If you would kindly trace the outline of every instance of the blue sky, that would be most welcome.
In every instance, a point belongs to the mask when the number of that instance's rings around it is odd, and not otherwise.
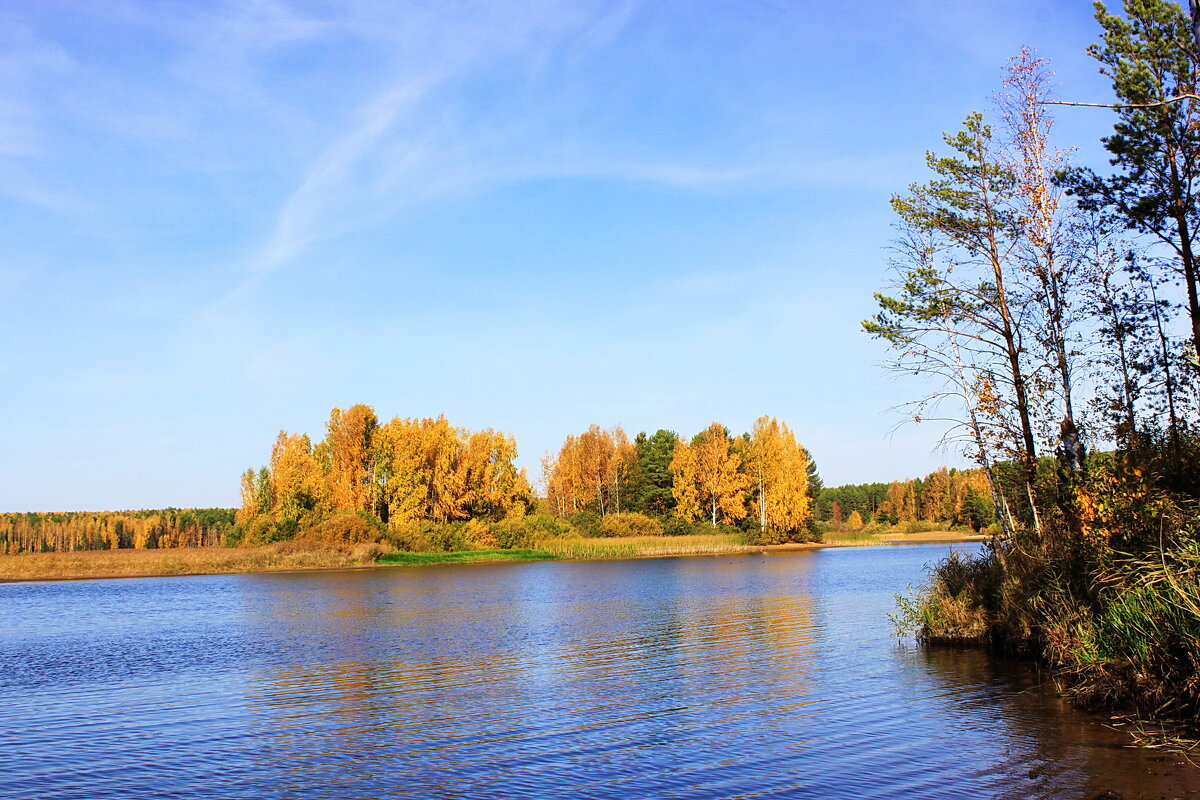
[[[998,2],[500,2],[181,2],[20,0],[0,6],[0,295],[5,307],[0,354],[0,511],[236,505],[239,472],[264,462],[279,428],[322,435],[329,408],[367,402],[381,417],[446,415],[454,424],[511,431],[533,476],[540,456],[591,423],[693,434],[715,419],[740,432],[762,413],[784,418],[813,453],[827,484],[910,477],[962,459],[933,449],[939,429],[904,426],[889,408],[920,390],[878,367],[886,352],[858,330],[886,276],[891,194],[926,178],[922,157],[971,110],[986,108],[1007,59],[1027,44],[1053,60],[1063,98],[1104,101],[1108,87],[1083,50],[1097,37],[1089,2],[1033,0]],[[1077,161],[1104,163],[1096,141],[1111,124],[1106,111],[1060,111],[1059,142],[1079,147]]]

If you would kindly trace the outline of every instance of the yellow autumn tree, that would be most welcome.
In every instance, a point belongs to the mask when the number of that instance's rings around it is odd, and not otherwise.
[[[258,504],[258,493],[255,469],[249,468],[242,474],[240,489],[241,506],[236,513],[236,523],[245,525],[259,513]]]
[[[314,457],[310,439],[306,434],[290,434],[281,430],[271,453],[270,470],[274,500],[272,511],[276,520],[300,520],[310,518],[322,502],[324,489],[321,471]]]
[[[359,404],[344,411],[336,407],[332,409],[328,423],[325,444],[328,450],[327,498],[331,507],[339,511],[357,511],[369,509],[373,501],[372,490],[375,484],[371,459],[371,438],[379,423],[372,407]]]
[[[672,474],[672,495],[675,501],[674,516],[688,522],[695,521],[701,514],[701,509],[698,486],[695,450],[688,442],[681,439],[676,442],[673,457],[669,467]]]
[[[611,444],[611,454],[605,476],[606,487],[610,493],[609,506],[617,513],[622,513],[622,493],[637,470],[638,460],[637,449],[620,426],[615,426],[606,432]]]
[[[550,506],[561,516],[589,509],[603,516],[609,513],[620,512],[625,489],[637,466],[637,450],[619,425],[606,430],[593,423],[580,435],[569,435],[555,458],[548,455],[542,460],[542,478]]]
[[[799,445],[789,427],[772,417],[763,416],[756,420],[749,438],[738,440],[738,448],[744,460],[743,470],[749,482],[751,511],[757,516],[762,529],[773,528],[786,531],[798,531],[804,527],[810,515],[810,499],[808,495],[807,458],[803,447]]]
[[[466,518],[465,506],[466,496],[463,477],[458,468],[459,458],[464,446],[457,429],[450,425],[443,415],[435,419],[425,419],[420,422],[420,441],[421,469],[426,487],[426,516],[437,522],[446,522]]]
[[[423,470],[424,462],[421,450],[421,429],[414,421],[396,417],[376,431],[373,441],[373,457],[380,500],[381,519],[394,527],[419,522],[425,516],[427,495],[427,477]]]
[[[586,470],[583,460],[581,443],[578,436],[568,435],[556,457],[547,456],[543,464],[543,471],[548,500],[559,515],[564,516],[586,509],[590,497],[590,485],[586,478]]]
[[[520,511],[522,516],[531,494],[526,477],[513,463],[517,453],[515,438],[489,429],[468,434],[460,459],[459,470],[465,494],[463,505],[470,517],[500,519]]]
[[[886,498],[880,505],[878,512],[881,515],[891,515],[900,523],[909,522],[916,519],[917,512],[915,498],[915,489],[912,481],[894,481],[889,484]]]
[[[947,467],[942,467],[925,478],[922,484],[919,515],[921,519],[937,522],[950,521],[955,518],[955,497],[953,481]]]
[[[714,527],[720,521],[730,525],[746,516],[745,492],[751,481],[740,471],[741,457],[732,449],[732,442],[724,426],[715,422],[696,436],[691,445],[695,461],[694,478],[699,501]]]

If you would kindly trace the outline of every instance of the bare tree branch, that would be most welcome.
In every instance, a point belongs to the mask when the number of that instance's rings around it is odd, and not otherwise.
[[[1181,93],[1181,94],[1159,101],[1148,103],[1126,104],[1113,104],[1061,101],[1040,101],[1039,105],[1056,105],[1078,107],[1105,108],[1117,110],[1122,109],[1159,107],[1187,99],[1200,101],[1200,95],[1192,93]]]

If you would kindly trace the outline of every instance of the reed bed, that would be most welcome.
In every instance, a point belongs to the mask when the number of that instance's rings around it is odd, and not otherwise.
[[[7,581],[166,576],[264,572],[357,567],[371,564],[381,551],[379,546],[370,544],[338,549],[305,546],[297,542],[281,542],[261,547],[228,547],[214,546],[190,548],[104,550],[18,554],[0,557],[0,580]]]
[[[400,551],[384,553],[376,559],[376,563],[383,565],[410,565],[510,561],[538,561],[555,560],[559,558],[543,549],[527,548],[495,549],[440,552],[404,552]]]
[[[856,531],[834,532],[824,533],[822,540],[825,545],[840,546],[868,546],[881,545],[887,543],[874,533],[867,531]]]
[[[760,549],[745,543],[740,536],[729,534],[703,534],[681,536],[659,537],[565,538],[544,540],[540,545],[541,549],[563,559],[586,559],[627,558],[666,556],[734,554],[750,552]]]

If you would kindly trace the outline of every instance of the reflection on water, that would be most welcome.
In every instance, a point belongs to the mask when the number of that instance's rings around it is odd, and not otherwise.
[[[1026,665],[997,665],[975,651],[929,651],[895,643],[887,619],[893,595],[947,548],[934,546],[831,550],[783,555],[608,562],[519,564],[0,586],[0,687],[8,701],[0,712],[0,797],[758,797],[1089,797],[1108,789],[1129,798],[1200,795],[1200,777],[1174,768],[1171,756],[1121,747],[1126,740],[1037,687],[1038,674]]]

